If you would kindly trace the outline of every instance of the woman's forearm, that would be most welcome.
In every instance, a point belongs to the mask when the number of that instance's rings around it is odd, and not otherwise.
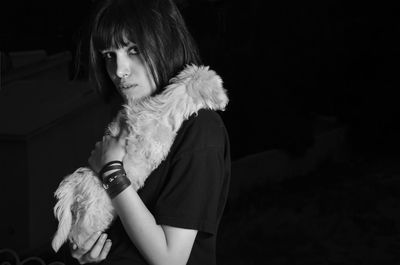
[[[129,187],[116,197],[113,200],[113,204],[123,224],[126,231],[130,238],[142,254],[150,263],[157,264],[164,259],[168,251],[167,241],[165,235],[161,226],[157,225],[153,216],[149,211],[133,188]]]
[[[191,230],[176,228],[170,228],[163,226],[157,224],[155,218],[147,208],[132,186],[122,192],[112,200],[114,206],[122,222],[127,233],[132,241],[148,262],[155,265],[168,264],[186,264],[197,232],[195,230]]]

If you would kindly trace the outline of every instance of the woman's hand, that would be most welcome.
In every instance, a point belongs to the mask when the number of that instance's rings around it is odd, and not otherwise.
[[[101,232],[97,232],[92,235],[84,244],[83,246],[79,248],[74,244],[73,244],[71,249],[72,257],[78,260],[79,264],[93,263],[97,263],[103,261],[107,256],[110,250],[112,245],[111,240],[107,239],[107,234],[101,234]]]
[[[119,137],[105,136],[103,137],[102,141],[96,143],[94,150],[91,153],[91,155],[88,160],[90,166],[91,166],[92,170],[98,173],[106,163],[117,160],[118,161],[122,161],[126,153],[125,148],[125,141],[127,133],[126,130],[122,130],[122,131]]]

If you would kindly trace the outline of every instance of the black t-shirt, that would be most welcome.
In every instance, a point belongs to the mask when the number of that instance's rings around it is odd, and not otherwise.
[[[188,120],[184,121],[178,133],[167,157],[152,173],[147,179],[143,188],[137,192],[147,207],[154,216],[158,224],[198,230],[196,238],[187,264],[211,265],[216,264],[216,235],[219,222],[221,218],[228,195],[230,175],[230,155],[228,134],[220,117],[215,111],[207,110],[201,110],[196,114],[192,115]],[[106,260],[101,263],[119,265],[126,264],[147,264],[127,235],[118,217],[107,232],[113,243],[112,248]]]

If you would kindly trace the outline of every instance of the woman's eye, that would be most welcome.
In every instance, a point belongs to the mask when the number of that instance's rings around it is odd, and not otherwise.
[[[108,52],[104,52],[106,53],[102,53],[103,58],[107,60],[109,60],[113,58],[113,57],[112,53]]]
[[[129,50],[129,54],[130,54],[134,55],[139,54],[138,48],[135,46],[133,48],[132,46]]]

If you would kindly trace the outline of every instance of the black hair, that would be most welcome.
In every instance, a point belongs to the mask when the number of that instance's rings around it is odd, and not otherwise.
[[[106,71],[105,63],[100,51],[109,48],[119,48],[127,45],[126,40],[130,41],[136,44],[142,58],[148,67],[157,87],[155,93],[160,93],[164,87],[168,84],[170,79],[178,73],[188,64],[200,64],[201,62],[197,47],[185,24],[184,20],[173,0],[99,0],[92,16],[89,31],[89,76],[96,88],[106,99],[115,92],[114,86]]]

